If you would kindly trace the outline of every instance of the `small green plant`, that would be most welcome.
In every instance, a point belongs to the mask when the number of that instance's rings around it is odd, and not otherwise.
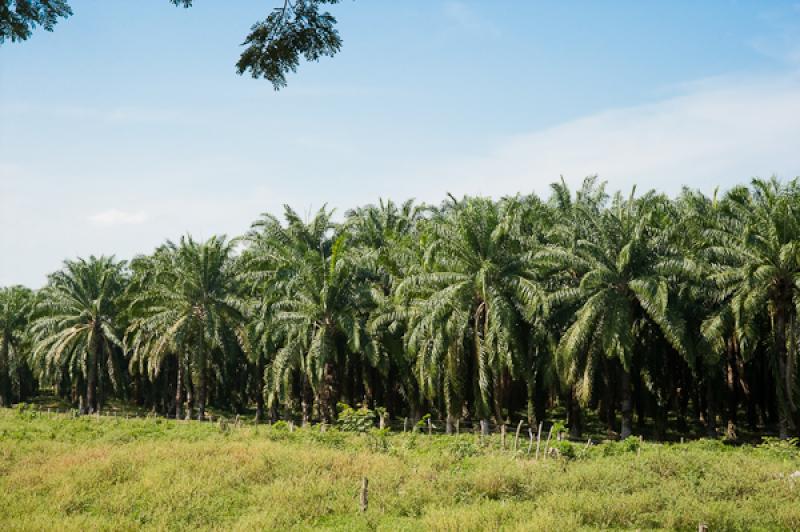
[[[480,454],[480,450],[476,444],[470,441],[460,439],[455,441],[450,445],[448,450],[450,455],[457,459],[462,459]]]
[[[369,409],[365,406],[355,409],[344,403],[339,403],[338,407],[339,411],[337,420],[337,424],[340,430],[348,432],[366,432],[374,427],[375,417],[375,412]]]
[[[772,437],[764,437],[761,444],[757,445],[757,449],[761,452],[775,456],[789,459],[800,457],[800,439],[798,438],[783,439]]]
[[[278,420],[280,421],[277,421],[271,425],[271,429],[277,431],[287,431],[289,430],[289,426],[287,422],[283,420]]]
[[[369,446],[372,451],[377,452],[388,452],[390,449],[390,445],[388,437],[389,430],[385,429],[377,429],[367,432],[369,439]]]
[[[635,453],[640,449],[641,444],[641,440],[637,437],[633,436],[629,436],[621,442],[621,447],[624,452]]]
[[[555,454],[559,458],[567,460],[571,460],[575,458],[577,454],[574,443],[573,444],[567,440],[560,440],[552,443],[550,448],[550,452]]]
[[[428,420],[432,419],[430,414],[425,414],[415,425],[415,431],[420,430],[426,428],[428,424]]]

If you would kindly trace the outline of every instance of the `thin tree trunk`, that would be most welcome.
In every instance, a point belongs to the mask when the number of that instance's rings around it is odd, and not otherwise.
[[[726,440],[737,440],[737,414],[739,401],[738,392],[738,383],[739,379],[734,340],[732,338],[728,340],[727,351],[727,361],[726,384],[727,389],[726,430]]]
[[[787,326],[785,308],[779,304],[776,309],[774,322],[776,351],[778,361],[779,381],[776,387],[779,424],[779,438],[788,439],[794,431],[794,423],[792,417],[792,401],[791,397],[793,376],[790,370],[789,357],[786,333]]]
[[[11,391],[9,370],[10,366],[9,361],[9,354],[10,350],[8,337],[4,334],[2,344],[0,347],[0,407],[6,407],[11,405]]]
[[[570,387],[567,406],[568,414],[569,436],[576,439],[582,436],[582,414],[579,402],[576,396],[574,387]]]
[[[198,360],[197,377],[197,393],[198,397],[197,402],[197,418],[199,421],[203,421],[205,417],[205,413],[207,396],[207,368],[205,352],[201,352]]]
[[[184,371],[183,356],[179,354],[177,358],[178,364],[176,375],[175,413],[175,419],[179,420],[182,419],[182,411],[184,392],[183,382],[184,376]]]
[[[255,420],[256,424],[260,423],[264,417],[264,386],[263,379],[264,372],[263,361],[263,357],[259,356],[256,364],[255,371],[256,391],[255,395],[256,405],[256,418]]]
[[[90,414],[94,412],[96,408],[97,384],[99,341],[98,331],[94,331],[93,345],[88,354],[87,369],[88,373],[87,378],[87,384],[85,412]]]
[[[303,374],[301,377],[302,381],[301,400],[302,426],[305,427],[310,423],[310,416],[313,399],[313,395],[307,375]]]
[[[705,417],[707,434],[709,438],[715,438],[718,436],[717,431],[717,400],[714,387],[713,375],[713,371],[710,370],[706,372],[705,386],[706,396],[706,415]]]
[[[609,436],[615,433],[617,429],[616,422],[616,405],[614,389],[614,376],[612,373],[613,365],[613,361],[608,359],[608,357],[602,357],[603,381],[602,406],[604,419]]]
[[[336,374],[334,365],[330,362],[326,362],[324,366],[323,375],[323,384],[319,399],[320,409],[320,413],[324,422],[330,424],[335,420],[335,396]]]
[[[621,425],[620,438],[624,439],[632,435],[632,400],[631,379],[630,372],[623,367],[621,367],[621,376],[620,380],[621,392],[621,413],[622,421]]]
[[[527,404],[526,413],[528,425],[533,428],[537,423],[535,409],[535,376],[531,375],[526,383],[527,393]]]
[[[453,434],[454,430],[454,417],[448,412],[446,416],[446,421],[445,425],[446,431],[445,431],[447,435]]]

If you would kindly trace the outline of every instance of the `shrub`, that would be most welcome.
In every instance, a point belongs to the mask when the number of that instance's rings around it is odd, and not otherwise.
[[[375,412],[363,406],[361,408],[355,409],[344,403],[338,403],[339,411],[337,423],[340,430],[350,432],[366,432],[373,428],[375,419]]]

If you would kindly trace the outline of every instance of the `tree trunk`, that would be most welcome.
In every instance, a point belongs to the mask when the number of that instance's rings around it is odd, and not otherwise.
[[[310,416],[313,399],[313,394],[307,375],[303,374],[301,377],[302,381],[301,400],[302,424],[303,427],[307,427],[310,422]]]
[[[197,418],[199,421],[203,421],[205,417],[205,413],[207,396],[207,373],[205,353],[201,353],[198,360],[197,377]]]
[[[11,386],[9,370],[10,366],[9,361],[10,343],[8,338],[5,334],[3,337],[2,345],[0,345],[0,407],[8,407],[11,403]]]
[[[571,386],[567,402],[569,434],[570,438],[579,439],[582,435],[582,415],[580,404],[576,396],[574,387]]]
[[[623,367],[621,367],[621,376],[620,380],[621,392],[621,415],[622,421],[621,425],[620,438],[624,439],[632,435],[632,400],[631,379],[630,372]]]
[[[87,369],[88,373],[87,378],[86,405],[84,414],[90,414],[94,412],[97,406],[96,400],[97,394],[97,381],[99,350],[99,340],[98,331],[94,331],[94,336],[93,345],[88,354]]]
[[[779,438],[788,439],[795,430],[792,412],[792,400],[791,395],[794,376],[790,370],[789,353],[787,349],[787,334],[786,309],[779,303],[776,307],[774,323],[775,331],[775,343],[778,361],[778,382],[776,387],[779,424]]]
[[[255,374],[256,390],[255,396],[256,404],[256,416],[255,420],[256,424],[260,423],[264,417],[264,381],[263,383],[264,368],[263,357],[259,355],[255,368],[256,376]]]
[[[728,340],[727,351],[727,362],[726,383],[727,393],[726,424],[726,439],[731,440],[737,440],[737,413],[739,400],[738,393],[738,384],[739,378],[734,339],[732,338]]]
[[[184,398],[184,390],[183,383],[185,367],[182,361],[183,357],[179,354],[177,358],[178,364],[176,375],[175,411],[175,419],[179,420],[182,419],[182,409]]]
[[[336,417],[335,408],[335,396],[336,374],[334,365],[330,362],[326,362],[324,366],[323,375],[323,382],[319,400],[320,408],[320,413],[324,422],[329,424],[334,422]]]
[[[710,438],[715,438],[718,436],[717,431],[717,404],[713,378],[714,372],[709,369],[706,373],[705,383],[706,393],[706,414],[705,418],[707,435]]]
[[[615,433],[617,429],[616,422],[616,403],[614,389],[614,376],[612,370],[612,365],[613,361],[608,359],[608,357],[602,357],[603,379],[603,384],[602,403],[603,415],[606,426],[607,432],[609,436]]]

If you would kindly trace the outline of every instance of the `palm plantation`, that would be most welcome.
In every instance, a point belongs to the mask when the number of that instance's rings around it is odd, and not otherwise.
[[[613,438],[643,433],[660,439],[695,434],[717,435],[720,422],[730,440],[742,434],[798,434],[798,311],[800,299],[800,183],[760,180],[711,197],[689,190],[674,199],[652,192],[609,197],[603,185],[589,178],[578,191],[554,183],[550,197],[450,198],[439,207],[387,201],[347,211],[340,223],[335,212],[325,207],[307,219],[287,207],[282,218],[264,213],[240,239],[181,237],[127,263],[104,257],[68,261],[36,293],[18,286],[0,290],[0,401],[7,405],[38,393],[58,395],[84,412],[96,411],[109,399],[133,402],[167,416],[205,418],[207,409],[256,414],[256,419],[335,423],[341,403],[387,412],[388,419],[417,421],[428,414],[448,432],[471,426],[484,433],[506,424],[564,421],[575,438],[596,419]]]

